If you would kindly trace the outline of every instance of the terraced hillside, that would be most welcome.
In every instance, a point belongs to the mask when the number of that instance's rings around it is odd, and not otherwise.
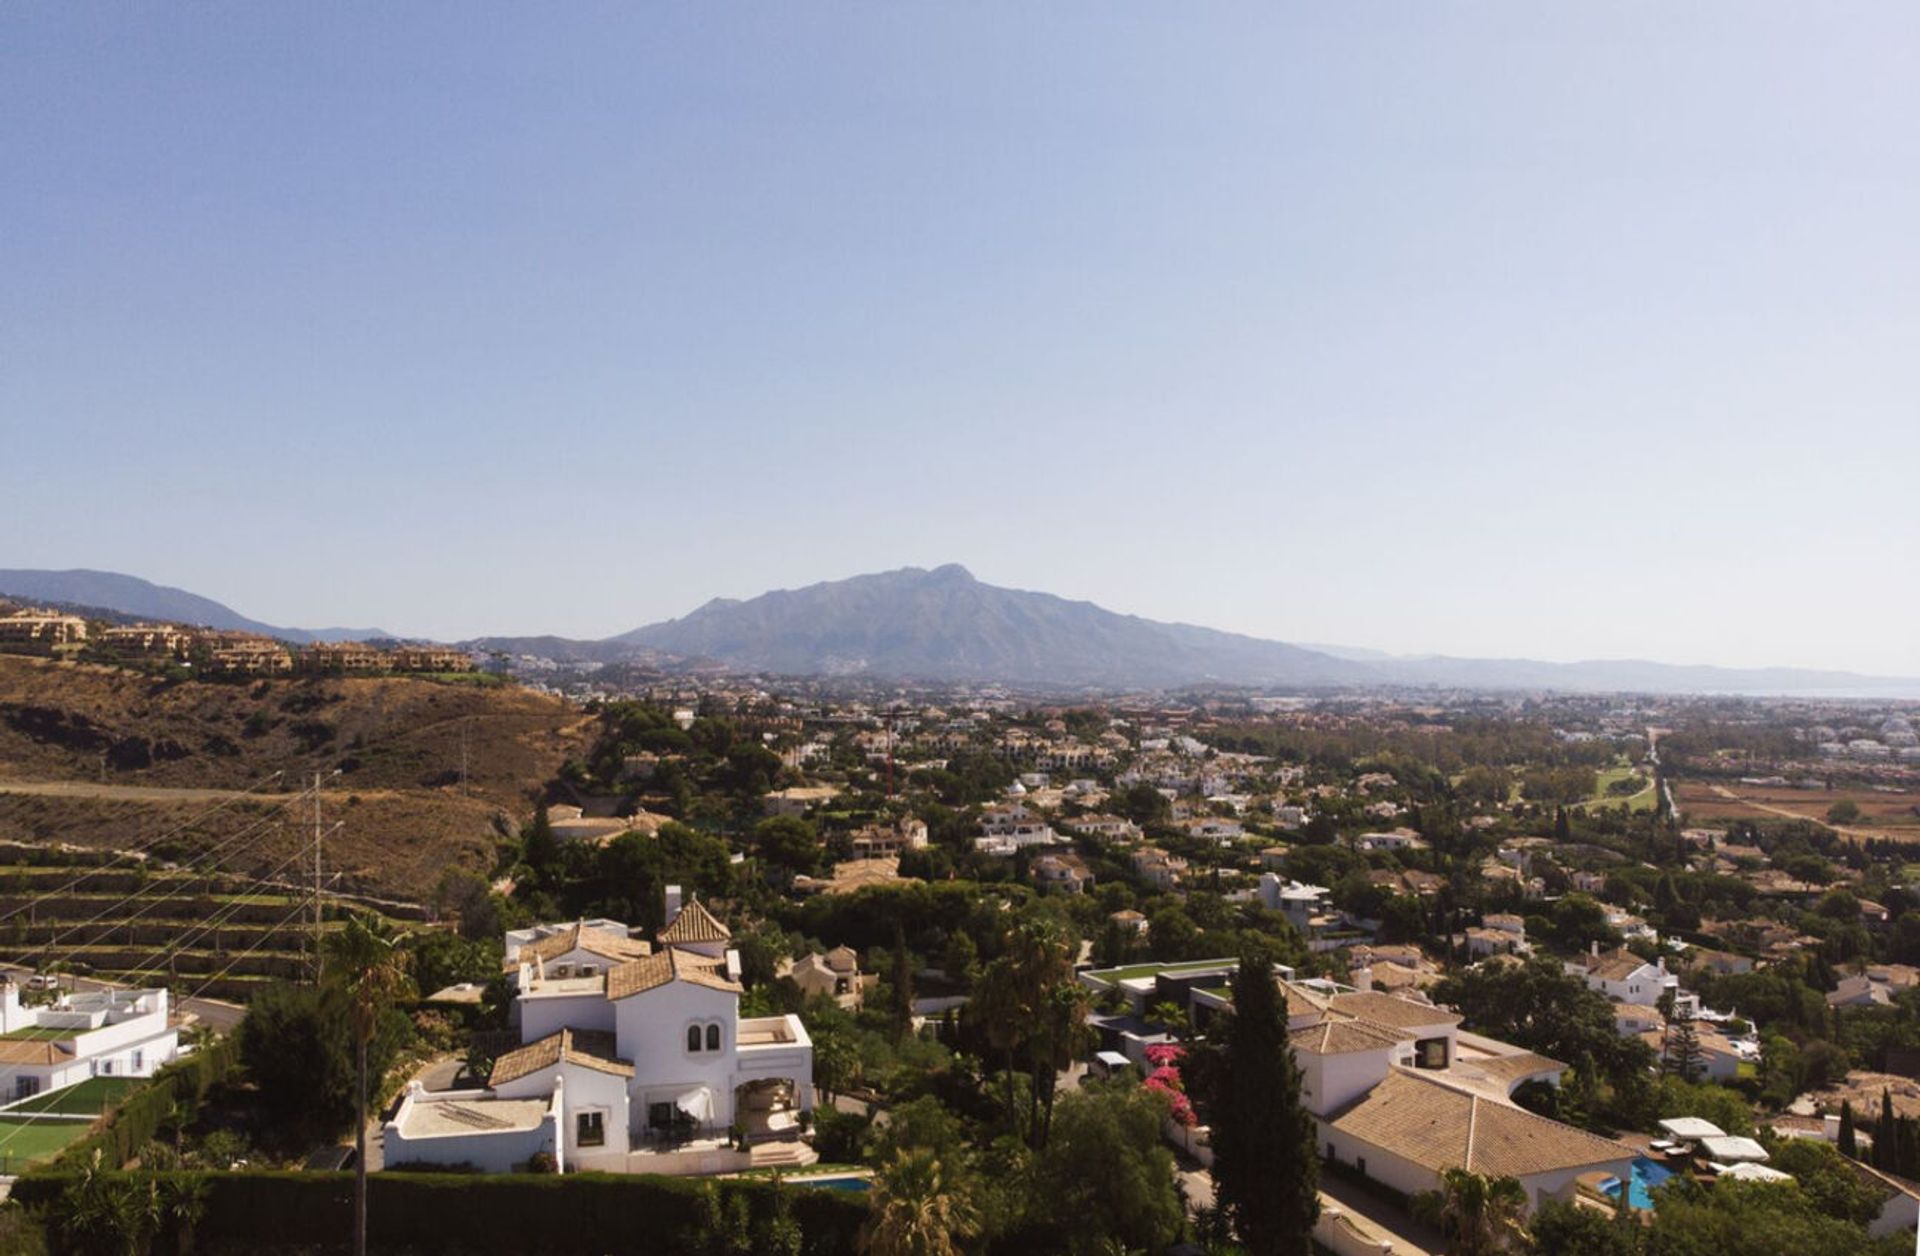
[[[312,946],[313,895],[295,878],[278,884],[103,853],[14,846],[0,848],[0,962],[23,969],[56,971],[139,986],[168,985],[177,994],[243,1000],[262,982],[300,976],[307,968]],[[331,928],[349,906],[341,900],[322,897],[322,928]]]
[[[588,717],[558,700],[514,686],[416,677],[291,678],[235,682],[172,682],[140,671],[0,655],[0,839],[127,849],[160,841],[157,853],[180,859],[258,825],[273,831],[219,864],[221,871],[259,875],[305,841],[305,804],[292,801],[316,771],[330,774],[325,801],[328,822],[343,826],[328,838],[328,866],[342,873],[341,887],[404,897],[425,896],[448,867],[484,868],[497,826],[515,822],[530,810],[532,795],[589,736]],[[226,791],[255,788],[243,802],[217,806]]]

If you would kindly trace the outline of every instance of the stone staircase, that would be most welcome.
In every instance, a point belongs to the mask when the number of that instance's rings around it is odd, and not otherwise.
[[[812,1147],[796,1139],[764,1142],[754,1144],[751,1149],[751,1167],[755,1169],[769,1168],[798,1169],[818,1163],[819,1157]]]

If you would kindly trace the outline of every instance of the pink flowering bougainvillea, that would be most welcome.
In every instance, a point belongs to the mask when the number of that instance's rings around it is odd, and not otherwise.
[[[1181,1127],[1192,1127],[1198,1123],[1190,1100],[1185,1093],[1177,1062],[1185,1054],[1184,1049],[1174,1044],[1155,1044],[1145,1050],[1148,1061],[1156,1066],[1143,1083],[1145,1088],[1168,1097],[1171,1117]]]

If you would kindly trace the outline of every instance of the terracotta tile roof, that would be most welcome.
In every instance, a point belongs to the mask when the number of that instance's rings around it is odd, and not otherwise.
[[[652,952],[649,943],[610,931],[577,923],[557,932],[527,943],[519,948],[520,959],[530,961],[536,958],[547,961],[554,960],[578,947],[606,959],[617,961],[644,957]]]
[[[1280,992],[1286,1000],[1288,1016],[1301,1016],[1310,1011],[1324,1012],[1329,1007],[1329,996],[1294,982],[1282,980],[1278,982]]]
[[[1328,1019],[1314,1025],[1290,1032],[1289,1040],[1295,1051],[1318,1055],[1336,1055],[1390,1049],[1407,1040],[1384,1029],[1353,1020]]]
[[[503,1055],[495,1061],[488,1085],[496,1087],[558,1064],[573,1064],[613,1075],[631,1077],[634,1073],[633,1064],[618,1058],[615,1037],[611,1033],[563,1028],[555,1033]]]
[[[1379,992],[1358,991],[1333,995],[1328,1001],[1329,1009],[1389,1028],[1402,1029],[1443,1024],[1457,1025],[1463,1018],[1458,1014],[1436,1006]]]
[[[669,924],[656,935],[661,943],[676,944],[722,942],[730,939],[730,931],[709,912],[697,899],[687,903]]]
[[[1551,1070],[1564,1070],[1566,1065],[1534,1052],[1520,1052],[1511,1055],[1476,1058],[1466,1063],[1491,1076],[1510,1083],[1516,1080]]]
[[[1649,962],[1622,948],[1598,957],[1588,957],[1582,961],[1585,970],[1589,976],[1615,982],[1625,980]]]
[[[14,1066],[49,1065],[69,1062],[74,1058],[71,1052],[62,1049],[57,1042],[49,1040],[0,1040],[0,1065]]]
[[[606,975],[608,999],[618,1000],[653,989],[677,980],[739,994],[743,987],[725,977],[725,966],[723,961],[669,946],[646,957],[618,965]]]
[[[1385,1080],[1331,1122],[1332,1128],[1433,1171],[1459,1166],[1489,1176],[1524,1177],[1558,1170],[1632,1161],[1634,1148],[1520,1109],[1516,1106],[1462,1090],[1412,1070],[1394,1068]]]

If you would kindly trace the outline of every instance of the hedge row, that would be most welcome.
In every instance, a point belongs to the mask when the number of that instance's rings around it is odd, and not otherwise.
[[[156,1071],[148,1084],[132,1092],[105,1117],[102,1127],[68,1146],[54,1163],[55,1168],[74,1168],[89,1163],[97,1149],[104,1164],[117,1168],[127,1163],[149,1141],[174,1112],[177,1103],[185,1106],[189,1120],[213,1086],[228,1078],[238,1065],[238,1045],[229,1035],[201,1047],[191,1054]]]
[[[706,1215],[701,1198],[709,1183],[695,1179],[610,1174],[514,1175],[375,1173],[369,1179],[369,1248],[375,1252],[432,1254],[553,1253],[566,1256],[699,1250]],[[194,1175],[206,1185],[205,1208],[193,1231],[193,1249],[200,1254],[346,1251],[351,1233],[353,1178],[350,1173],[248,1171]],[[783,1187],[808,1256],[836,1256],[854,1251],[855,1236],[867,1213],[864,1198],[841,1190]],[[758,1180],[711,1181],[729,1207],[739,1198],[757,1222],[772,1214],[773,1186]],[[54,1205],[77,1176],[48,1173],[21,1178],[12,1195],[26,1205]],[[139,1181],[182,1175],[128,1174]]]

